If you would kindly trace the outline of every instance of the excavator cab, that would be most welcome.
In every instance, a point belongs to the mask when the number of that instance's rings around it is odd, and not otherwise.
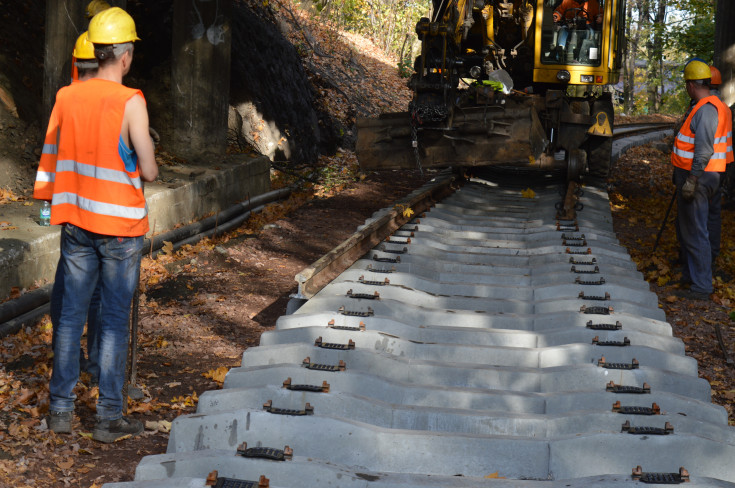
[[[621,0],[556,0],[551,2],[547,1],[538,1],[536,16],[536,31],[539,41],[535,46],[534,73],[533,80],[537,83],[557,84],[562,81],[572,85],[590,86],[616,84],[619,77],[620,59],[618,36],[622,33],[625,2]],[[567,80],[565,70],[570,76]]]

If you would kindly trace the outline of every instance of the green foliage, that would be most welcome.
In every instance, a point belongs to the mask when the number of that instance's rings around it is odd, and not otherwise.
[[[713,1],[705,1],[698,0],[692,3],[709,3],[710,5],[708,9],[695,11],[689,11],[685,17],[670,29],[668,38],[669,44],[674,50],[681,54],[683,58],[688,59],[694,57],[698,57],[708,61],[712,60],[714,52],[714,40],[715,32],[714,9]]]
[[[316,6],[317,10],[346,30],[355,32],[370,38],[386,51],[397,56],[404,50],[404,55],[411,52],[411,42],[404,42],[408,33],[411,39],[415,39],[414,29],[417,22],[421,17],[427,15],[431,6],[431,0],[319,0]],[[405,72],[410,71],[411,67],[407,64]]]
[[[638,32],[640,37],[635,56],[639,63],[636,72],[634,113],[647,113],[652,109],[647,91],[649,86],[664,86],[659,111],[665,113],[680,113],[685,109],[689,102],[681,77],[681,71],[687,60],[693,57],[699,57],[709,62],[713,60],[715,24],[714,17],[716,0],[640,0],[633,3],[633,14],[631,20],[631,34]],[[653,22],[653,16],[660,2],[665,2],[667,6],[666,22]],[[654,47],[650,50],[651,42]]]
[[[409,78],[414,72],[413,68],[413,64],[410,58],[405,58],[397,63],[399,76],[403,78]]]

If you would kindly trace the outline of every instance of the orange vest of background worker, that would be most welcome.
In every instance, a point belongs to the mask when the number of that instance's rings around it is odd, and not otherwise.
[[[710,65],[711,79],[710,83],[711,87],[711,93],[716,96],[722,100],[721,94],[719,88],[722,83],[721,73],[717,67]],[[735,161],[735,155],[732,150],[733,146],[732,132],[730,132],[728,139],[728,159],[727,163],[729,164]],[[730,113],[729,117],[732,119],[732,112],[730,108],[723,102],[725,106]]]
[[[599,25],[602,21],[598,0],[563,0],[560,6],[555,9],[553,13],[553,18],[554,22],[560,22],[564,19],[568,20],[572,20],[576,18],[586,18],[589,25],[593,21]]]
[[[142,92],[110,81],[95,78],[81,83],[76,83],[59,90],[51,117],[34,189],[34,199],[52,200],[51,225],[70,223],[94,233],[118,236],[141,236],[149,230],[146,205],[137,164],[133,158],[124,159],[121,154],[131,154],[120,134],[126,102],[136,94],[142,96]],[[59,113],[71,113],[70,108],[84,106],[87,113],[100,114],[83,121],[58,119]],[[65,150],[59,151],[56,138],[65,140]]]
[[[729,144],[732,130],[732,122],[730,111],[720,100],[717,96],[712,95],[702,99],[693,107],[675,139],[671,159],[673,165],[686,170],[691,170],[694,157],[694,139],[695,135],[691,130],[691,122],[696,112],[705,104],[710,103],[717,108],[718,118],[718,123],[713,146],[714,152],[704,170],[708,172],[725,172],[727,163],[732,159],[732,148]]]

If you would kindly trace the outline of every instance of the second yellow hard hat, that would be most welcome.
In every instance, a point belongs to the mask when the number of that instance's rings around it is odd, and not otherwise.
[[[88,39],[88,32],[84,31],[78,38],[75,44],[72,55],[77,59],[95,59],[94,50],[94,46]]]

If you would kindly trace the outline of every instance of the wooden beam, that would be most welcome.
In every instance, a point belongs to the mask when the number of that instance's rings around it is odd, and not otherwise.
[[[231,0],[174,0],[172,52],[172,81],[171,85],[174,115],[174,140],[178,155],[193,161],[206,162],[211,156],[222,156],[226,152],[229,99],[231,46]]]
[[[717,0],[715,19],[715,41],[714,64],[721,71],[723,79],[723,83],[720,90],[724,101],[727,105],[735,105],[735,31],[732,27],[735,23],[735,7],[732,0]]]
[[[62,87],[69,84],[71,80],[71,56],[74,44],[79,34],[86,29],[85,8],[89,0],[46,0],[45,30],[45,47],[43,84],[44,122],[47,122],[55,101],[56,92]]]
[[[310,298],[367,252],[383,241],[400,227],[413,218],[403,216],[401,208],[409,207],[418,215],[429,209],[435,201],[440,200],[452,192],[451,183],[455,181],[455,176],[449,175],[440,178],[435,182],[423,187],[421,192],[406,200],[399,202],[403,207],[397,205],[384,215],[353,234],[338,246],[330,251],[310,266],[302,270],[295,278],[299,285],[299,292],[303,297]]]

